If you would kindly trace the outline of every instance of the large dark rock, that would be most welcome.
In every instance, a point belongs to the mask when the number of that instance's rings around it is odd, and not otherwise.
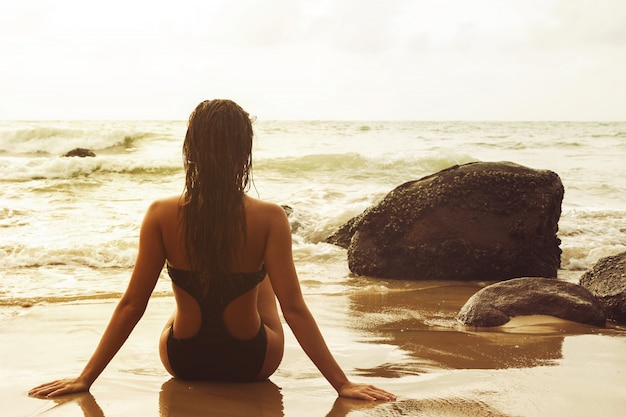
[[[350,270],[356,274],[387,278],[406,279],[501,280],[524,276],[556,277],[560,262],[560,240],[556,237],[564,190],[560,179],[556,173],[546,170],[535,170],[508,162],[492,163],[478,162],[453,167],[415,181],[405,183],[390,192],[381,202],[345,224],[326,241],[348,248],[348,262]]]
[[[589,290],[600,302],[604,306],[606,313],[608,319],[621,323],[626,323],[626,251],[617,255],[604,258],[599,260],[591,269],[584,273],[580,280],[580,284]]]
[[[461,309],[456,319],[467,326],[488,327],[502,325],[509,321],[511,317],[529,315],[548,315],[576,322],[597,326],[604,326],[606,321],[603,307],[595,297],[585,288],[577,284],[546,278],[518,278],[493,284],[482,289],[473,295]]]
[[[63,155],[65,157],[95,157],[96,155],[94,152],[88,149],[82,148],[76,148],[68,152]]]

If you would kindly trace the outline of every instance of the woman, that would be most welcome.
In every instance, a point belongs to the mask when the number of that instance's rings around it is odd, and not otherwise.
[[[160,356],[165,367],[173,376],[185,379],[247,381],[266,380],[277,368],[283,356],[284,336],[275,301],[278,297],[283,316],[303,349],[340,396],[372,400],[394,400],[393,394],[372,386],[350,382],[335,361],[303,299],[292,257],[291,232],[286,214],[280,206],[254,199],[245,194],[249,183],[253,131],[249,115],[233,101],[214,100],[201,102],[190,116],[183,148],[185,158],[186,186],[182,196],[155,201],[149,208],[141,226],[138,255],[128,287],[116,308],[96,350],[78,378],[50,382],[32,389],[29,395],[51,397],[76,392],[87,391],[124,343],[143,314],[164,264],[173,282],[176,310],[164,328],[160,341]]]

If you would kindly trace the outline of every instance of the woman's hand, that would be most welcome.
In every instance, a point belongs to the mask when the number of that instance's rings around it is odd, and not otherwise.
[[[385,401],[392,401],[396,400],[396,396],[392,394],[374,386],[366,384],[359,384],[347,382],[338,390],[339,397],[346,397],[374,401],[380,400]]]
[[[89,390],[90,386],[81,380],[77,379],[65,379],[61,380],[58,380],[43,384],[30,390],[28,394],[34,397],[43,397],[50,398],[72,393],[85,392]]]

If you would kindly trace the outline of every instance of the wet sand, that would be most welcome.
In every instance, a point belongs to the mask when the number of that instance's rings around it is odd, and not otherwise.
[[[497,329],[468,329],[456,324],[453,317],[466,300],[484,284],[452,282],[380,282],[359,279],[347,284],[346,289],[335,294],[308,292],[306,297],[336,358],[353,380],[376,384],[398,395],[398,402],[370,403],[339,398],[302,352],[288,329],[284,362],[270,381],[251,384],[193,383],[172,379],[161,366],[157,352],[158,334],[172,310],[172,298],[152,299],[145,315],[123,348],[88,393],[47,400],[29,398],[26,393],[31,387],[48,380],[77,375],[90,355],[114,307],[114,300],[88,301],[0,310],[0,396],[3,416],[14,417],[130,416],[135,415],[162,417],[221,416],[520,416],[528,417],[623,416],[626,406],[626,327],[612,326],[602,329],[542,316],[520,317]]]

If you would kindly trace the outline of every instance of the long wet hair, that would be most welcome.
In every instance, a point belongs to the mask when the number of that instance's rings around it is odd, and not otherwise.
[[[231,271],[237,254],[241,250],[246,237],[246,222],[243,197],[249,186],[252,166],[251,156],[253,132],[250,117],[239,105],[229,100],[207,100],[199,104],[190,116],[183,148],[186,176],[185,190],[182,207],[182,222],[184,242],[192,269],[198,274],[201,292],[206,296],[210,285],[211,278]]]

